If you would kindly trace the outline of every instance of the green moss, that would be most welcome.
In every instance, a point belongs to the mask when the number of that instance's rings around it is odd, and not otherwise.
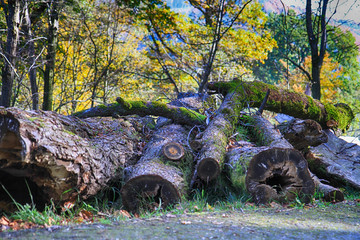
[[[126,107],[129,109],[135,108],[136,109],[146,108],[146,103],[143,101],[127,101]]]
[[[316,104],[313,98],[309,96],[307,96],[308,102],[308,107],[307,111],[309,115],[310,118],[319,120],[321,117],[321,109]]]

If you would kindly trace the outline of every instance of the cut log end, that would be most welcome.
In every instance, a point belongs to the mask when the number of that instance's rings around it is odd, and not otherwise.
[[[184,155],[184,148],[179,143],[175,142],[169,142],[163,146],[163,152],[164,156],[170,160],[177,161],[182,159]]]
[[[220,169],[219,162],[212,158],[205,158],[201,161],[200,161],[197,167],[197,173],[198,177],[204,181],[208,182],[216,178],[220,173]]]
[[[175,204],[180,201],[180,195],[176,187],[172,183],[161,177],[157,175],[141,175],[130,180],[124,185],[121,191],[122,198],[123,202],[125,208],[131,212],[136,213],[141,209],[146,209],[152,211],[159,207],[164,208],[172,204]]]
[[[252,195],[256,204],[265,204],[273,200],[281,202],[295,200],[297,196],[304,202],[309,202],[315,190],[315,185],[308,170],[306,161],[298,151],[291,149],[274,148],[258,153],[250,162],[246,178],[246,185],[248,190]]]

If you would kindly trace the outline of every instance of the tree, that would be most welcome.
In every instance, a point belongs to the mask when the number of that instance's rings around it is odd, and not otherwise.
[[[277,42],[278,46],[274,51],[269,54],[269,58],[265,60],[265,64],[257,64],[253,67],[255,76],[259,79],[274,83],[285,82],[291,84],[287,87],[294,86],[294,76],[297,75],[297,84],[303,85],[298,90],[304,91],[304,86],[312,81],[312,67],[309,66],[311,51],[306,39],[307,33],[305,16],[296,14],[292,9],[286,12],[279,14],[270,14],[268,23],[266,27],[269,29]],[[327,67],[322,69],[320,76],[331,75],[331,71],[336,69],[329,67],[330,65],[334,66],[338,64],[337,69],[341,69],[341,73],[336,79],[341,81],[341,91],[347,93],[346,102],[350,103],[358,95],[354,94],[348,94],[351,90],[355,91],[359,78],[358,47],[355,42],[355,39],[349,31],[344,31],[338,26],[333,26],[329,24],[327,26],[326,51],[323,62],[327,59]],[[322,98],[323,102],[328,99]],[[338,94],[336,96],[340,97],[342,95]],[[326,53],[329,56],[325,57]]]
[[[53,98],[54,78],[54,74],[56,55],[57,44],[58,38],[59,17],[58,13],[60,0],[52,0],[48,3],[47,14],[48,25],[47,42],[47,51],[45,67],[44,76],[44,90],[42,110],[52,110],[53,104]]]
[[[327,24],[326,13],[329,0],[323,0],[319,1],[319,7],[318,14],[319,18],[315,18],[315,21],[313,21],[312,4],[312,0],[306,0],[306,26],[308,38],[311,54],[311,66],[312,64],[311,73],[311,87],[312,97],[316,99],[320,100],[321,96],[321,87],[320,78],[321,70],[326,49],[326,45],[327,31],[326,26]]]
[[[266,58],[268,53],[275,45],[268,32],[263,29],[266,21],[266,15],[261,9],[261,5],[254,1],[188,1],[194,12],[186,15],[172,12],[164,3],[150,4],[145,1],[137,17],[143,21],[149,32],[149,57],[156,62],[163,74],[160,80],[166,80],[174,85],[176,89],[188,82],[196,82],[200,94],[206,90],[206,85],[210,79],[220,78],[229,78],[233,72],[249,73],[248,63],[257,60],[262,60]]]
[[[7,25],[7,37],[5,49],[3,56],[5,62],[2,71],[2,87],[0,103],[1,106],[9,107],[11,100],[13,88],[13,84],[16,76],[17,75],[15,66],[17,58],[17,49],[19,37],[20,18],[21,8],[21,0],[9,0],[7,6],[2,0],[1,3],[3,8],[5,12]]]

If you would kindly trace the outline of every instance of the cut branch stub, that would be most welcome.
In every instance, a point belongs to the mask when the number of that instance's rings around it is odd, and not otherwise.
[[[149,161],[141,164],[126,168],[126,172],[124,173],[126,182],[121,191],[124,208],[131,212],[138,212],[141,207],[149,210],[153,210],[161,205],[163,208],[180,201],[181,195],[184,188],[184,179],[181,177],[182,173],[177,168],[154,161]]]
[[[314,182],[311,177],[306,160],[303,157],[297,150],[291,149],[271,148],[255,155],[249,163],[246,176],[246,183],[247,189],[252,195],[256,203],[261,204],[267,203],[271,200],[279,201],[281,202],[295,200],[297,196],[304,202],[309,202],[314,193],[315,187]]]
[[[175,142],[169,142],[163,146],[163,152],[164,156],[165,156],[170,160],[176,161],[182,159],[184,155],[184,149],[179,143]]]

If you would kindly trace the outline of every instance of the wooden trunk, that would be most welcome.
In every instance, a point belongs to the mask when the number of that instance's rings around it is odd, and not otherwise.
[[[320,178],[325,179],[333,185],[335,186],[344,185],[349,185],[360,190],[360,146],[353,143],[349,143],[344,140],[337,137],[335,135],[331,130],[324,130],[328,137],[328,142],[315,147],[311,147],[309,153],[305,155],[309,163],[310,170]]]
[[[234,131],[234,127],[238,120],[242,106],[241,100],[237,98],[237,94],[229,93],[224,99],[220,107],[214,115],[202,135],[201,139],[196,141],[192,144],[195,148],[200,149],[197,159],[197,164],[195,174],[201,179],[206,182],[216,179],[222,170],[225,158],[228,139]]]
[[[293,120],[281,123],[277,127],[285,138],[291,143],[294,148],[300,151],[307,151],[310,146],[317,146],[328,141],[327,135],[322,131],[322,127],[316,121],[308,119],[307,120],[297,119],[293,119]]]
[[[307,167],[307,163],[299,151],[293,149],[289,149],[269,147],[245,147],[232,150],[227,155],[227,167],[231,181],[237,189],[246,189],[252,196],[255,203],[260,204],[265,204],[271,201],[278,201],[280,202],[291,201],[298,197],[305,202],[309,202],[314,193],[315,187],[314,182],[311,177]]]
[[[268,203],[270,201],[292,201],[298,196],[305,202],[309,202],[315,190],[315,184],[310,174],[306,160],[300,152],[294,149],[291,145],[270,122],[259,115],[255,115],[247,118],[247,126],[251,126],[249,130],[255,137],[257,142],[263,146],[258,147],[248,146],[244,145],[227,153],[227,159],[226,163],[230,179],[234,186],[238,189],[246,189],[252,196],[254,201],[258,204]]]
[[[78,197],[85,199],[96,194],[100,190],[106,187],[110,181],[121,181],[123,168],[128,165],[135,163],[138,158],[137,144],[138,140],[137,133],[134,126],[141,128],[136,121],[120,119],[115,120],[106,118],[80,120],[75,117],[59,115],[53,112],[35,111],[25,111],[15,108],[0,108],[0,182],[19,203],[31,203],[30,195],[32,195],[39,208],[51,200],[57,203]],[[7,193],[1,187],[0,198],[11,200]],[[29,190],[26,184],[30,186]]]
[[[188,130],[180,125],[171,124],[163,127],[156,131],[145,147],[142,156],[136,165],[127,167],[124,172],[124,178],[125,184],[121,191],[123,203],[126,209],[134,213],[139,212],[140,208],[145,208],[151,210],[159,207],[163,208],[181,201],[182,197],[187,191],[192,171],[193,161],[193,157],[190,149],[187,144],[187,140]]]

